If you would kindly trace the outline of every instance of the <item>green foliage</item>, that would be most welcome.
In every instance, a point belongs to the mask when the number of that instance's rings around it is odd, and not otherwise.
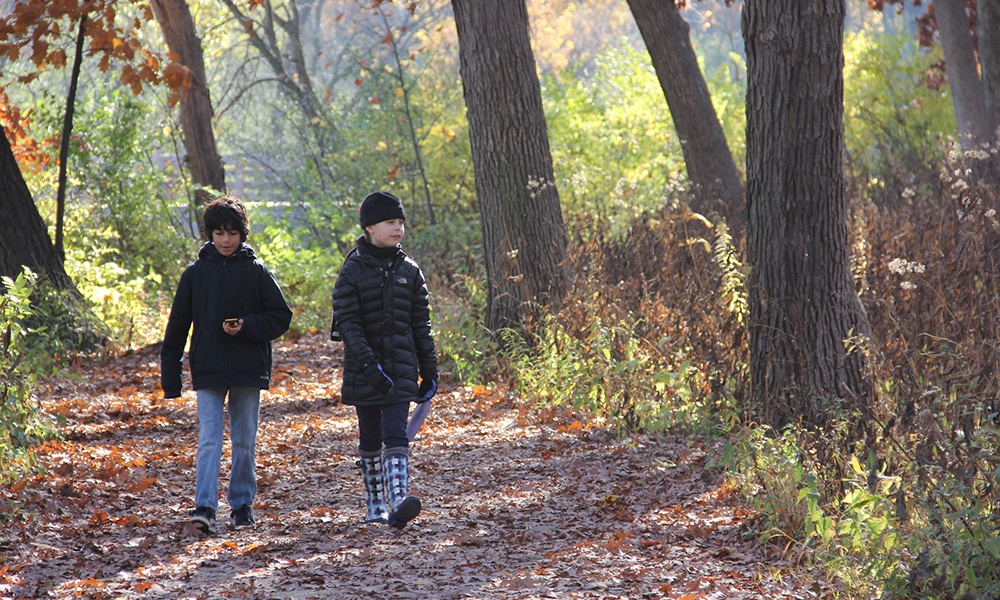
[[[328,332],[331,320],[333,286],[347,252],[342,253],[313,247],[299,247],[298,242],[304,233],[279,225],[267,226],[262,235],[255,235],[254,243],[260,257],[274,274],[293,309],[294,314],[292,324],[294,331],[324,330]]]
[[[98,91],[80,99],[75,122],[64,223],[65,268],[83,296],[93,304],[94,311],[109,330],[113,339],[126,348],[151,343],[161,337],[165,320],[164,308],[184,265],[190,260],[190,240],[198,236],[191,199],[177,202],[177,195],[184,195],[175,170],[161,156],[166,139],[158,134],[149,105],[120,89],[102,94]],[[31,183],[40,188],[39,211],[51,223],[55,223],[55,182],[44,173],[31,177]],[[40,130],[55,130],[63,117],[53,110],[37,111],[34,126]]]
[[[648,55],[633,48],[623,40],[617,47],[607,50],[595,58],[593,71],[571,69],[557,77],[544,76],[542,89],[557,184],[567,221],[596,219],[610,228],[608,235],[619,236],[626,232],[631,221],[646,211],[659,207],[668,191],[678,187],[677,182],[684,172],[679,143],[660,87]]]
[[[547,406],[571,405],[627,429],[645,428],[662,429],[684,422],[696,410],[688,392],[683,385],[685,379],[692,376],[689,363],[672,366],[663,351],[668,348],[669,340],[665,338],[654,345],[636,336],[636,324],[618,323],[613,328],[603,324],[598,314],[592,314],[586,331],[577,330],[571,333],[555,322],[542,324],[529,346],[517,332],[503,331],[506,365],[513,372],[517,391],[523,396]]]
[[[436,342],[440,366],[451,376],[466,383],[485,383],[498,372],[498,343],[483,326],[483,308],[486,304],[486,291],[479,279],[463,275],[450,289],[442,290],[440,294],[431,289],[431,295]]]
[[[789,427],[777,436],[766,425],[748,424],[725,442],[717,467],[731,474],[731,480],[747,497],[759,514],[765,517],[750,534],[783,546],[787,553],[821,566],[834,577],[851,597],[872,597],[881,590],[880,580],[889,572],[900,567],[907,552],[900,523],[896,517],[895,496],[901,492],[902,479],[876,472],[873,457],[864,467],[853,454],[846,458],[851,474],[839,483],[839,492],[829,490],[829,467],[823,465],[811,450],[810,434]]]
[[[846,167],[853,179],[859,182],[859,191],[876,200],[898,202],[901,190],[929,192],[937,185],[934,170],[927,165],[941,165],[945,138],[955,132],[954,114],[940,68],[940,48],[930,51],[917,48],[916,41],[903,34],[890,35],[866,28],[845,36],[845,66],[844,70]]]
[[[603,233],[577,236],[584,240],[570,249],[570,264],[577,276],[573,289],[561,306],[535,327],[527,341],[513,334],[504,338],[504,362],[519,393],[544,404],[569,405],[592,412],[599,418],[627,428],[678,429],[716,435],[729,429],[737,420],[745,351],[739,325],[746,316],[742,267],[726,227],[721,223],[713,234],[713,225],[698,215],[665,211],[648,214],[634,226],[628,240],[615,241]]]
[[[17,479],[34,465],[34,457],[30,450],[31,445],[54,434],[53,424],[44,415],[34,395],[40,373],[36,342],[39,337],[46,335],[46,327],[29,327],[28,320],[33,315],[32,300],[39,290],[38,278],[26,268],[16,279],[3,277],[0,296],[0,484],[7,484]]]

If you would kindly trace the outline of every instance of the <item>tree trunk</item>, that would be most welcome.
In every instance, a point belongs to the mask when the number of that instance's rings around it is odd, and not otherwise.
[[[979,58],[989,126],[994,144],[1000,143],[1000,134],[998,130],[1000,126],[1000,3],[996,0],[981,0],[977,5],[977,31]]]
[[[833,407],[869,409],[872,389],[863,352],[845,350],[845,339],[869,336],[870,327],[857,294],[849,265],[845,184],[843,169],[843,33],[845,10],[844,0],[747,0],[742,20],[748,63],[747,142],[748,257],[751,265],[749,338],[750,342],[751,406],[757,417],[778,428],[801,421],[814,427],[824,423]]]
[[[731,222],[742,226],[745,217],[741,181],[690,40],[689,26],[683,18],[673,0],[627,0],[647,48],[670,111],[679,138],[694,196],[690,207],[697,212],[716,211],[729,218]]]
[[[460,69],[467,109],[477,194],[480,204],[488,289],[486,325],[492,331],[508,328],[520,329],[536,314],[539,307],[560,301],[568,286],[569,275],[565,266],[566,240],[558,192],[556,188],[539,83],[531,45],[525,0],[452,0],[459,41]]]
[[[179,57],[178,62],[188,69],[191,75],[190,86],[180,92],[180,117],[187,164],[195,189],[195,197],[200,205],[207,204],[217,193],[225,191],[225,175],[223,163],[218,151],[214,135],[213,122],[214,112],[209,93],[201,43],[197,35],[192,17],[186,0],[151,0],[151,5],[162,30],[168,49]]]
[[[61,258],[49,236],[46,225],[40,216],[14,157],[12,150],[2,126],[0,126],[0,275],[15,278],[25,266],[45,277],[58,289],[68,291],[77,299],[81,296],[65,271]]]
[[[64,231],[65,202],[67,191],[68,167],[71,141],[75,110],[75,102],[82,64],[86,28],[87,14],[83,13],[79,20],[74,59],[70,77],[70,82],[64,114],[62,133],[60,144],[56,210],[55,249],[61,260],[65,261],[65,252],[63,243]]]
[[[989,123],[983,86],[978,74],[969,21],[962,0],[934,1],[932,7],[941,41],[960,142],[964,154],[991,142],[993,136]]]

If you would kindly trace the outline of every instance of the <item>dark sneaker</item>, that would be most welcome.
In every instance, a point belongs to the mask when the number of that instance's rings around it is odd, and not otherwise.
[[[211,508],[202,506],[197,508],[190,512],[190,523],[204,535],[213,535],[217,533],[215,515],[215,511]]]
[[[249,504],[244,504],[231,512],[231,518],[235,528],[240,528],[252,526],[255,522],[252,509]]]

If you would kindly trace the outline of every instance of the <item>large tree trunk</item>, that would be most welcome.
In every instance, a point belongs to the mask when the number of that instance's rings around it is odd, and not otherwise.
[[[868,409],[872,389],[863,352],[845,350],[845,339],[870,335],[870,327],[857,294],[849,266],[845,185],[842,167],[843,139],[843,31],[845,11],[844,0],[747,0],[742,22],[748,59],[747,148],[748,255],[751,266],[749,339],[750,343],[751,407],[758,417],[777,428],[801,420],[808,425],[822,425],[833,407]]]
[[[558,193],[556,188],[539,83],[530,40],[528,16],[524,0],[452,0],[459,41],[461,73],[468,116],[473,162],[483,230],[488,293],[487,327],[494,331],[506,328],[521,329],[541,306],[560,301],[568,286],[568,274],[565,266],[566,240]]]
[[[0,126],[0,275],[15,278],[25,266],[45,277],[58,289],[67,291],[77,298],[81,297],[74,284],[65,271],[61,258],[50,238],[45,223],[40,216],[14,157],[12,150],[2,126]]]
[[[962,0],[934,1],[932,8],[938,26],[960,142],[964,154],[990,143],[993,136],[989,123],[982,83],[978,74],[969,20]]]
[[[627,0],[647,48],[670,111],[679,138],[694,196],[690,207],[697,212],[716,211],[742,226],[744,218],[742,187],[740,177],[728,146],[690,40],[689,26],[683,18],[673,0]]]
[[[213,126],[214,113],[209,92],[201,43],[197,35],[192,17],[186,0],[151,0],[150,4],[163,32],[165,41],[170,51],[179,57],[179,63],[188,69],[191,75],[190,86],[182,90],[180,96],[180,117],[187,164],[195,188],[195,197],[200,205],[207,204],[215,195],[211,190],[222,193],[226,188],[223,162],[217,148]]]

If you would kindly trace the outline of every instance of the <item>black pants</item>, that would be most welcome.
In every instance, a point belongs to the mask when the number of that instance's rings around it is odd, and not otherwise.
[[[409,414],[409,403],[398,403],[380,406],[356,406],[359,431],[359,451],[364,452],[374,452],[381,451],[384,443],[384,448],[408,447],[409,441],[406,434],[406,430]]]

